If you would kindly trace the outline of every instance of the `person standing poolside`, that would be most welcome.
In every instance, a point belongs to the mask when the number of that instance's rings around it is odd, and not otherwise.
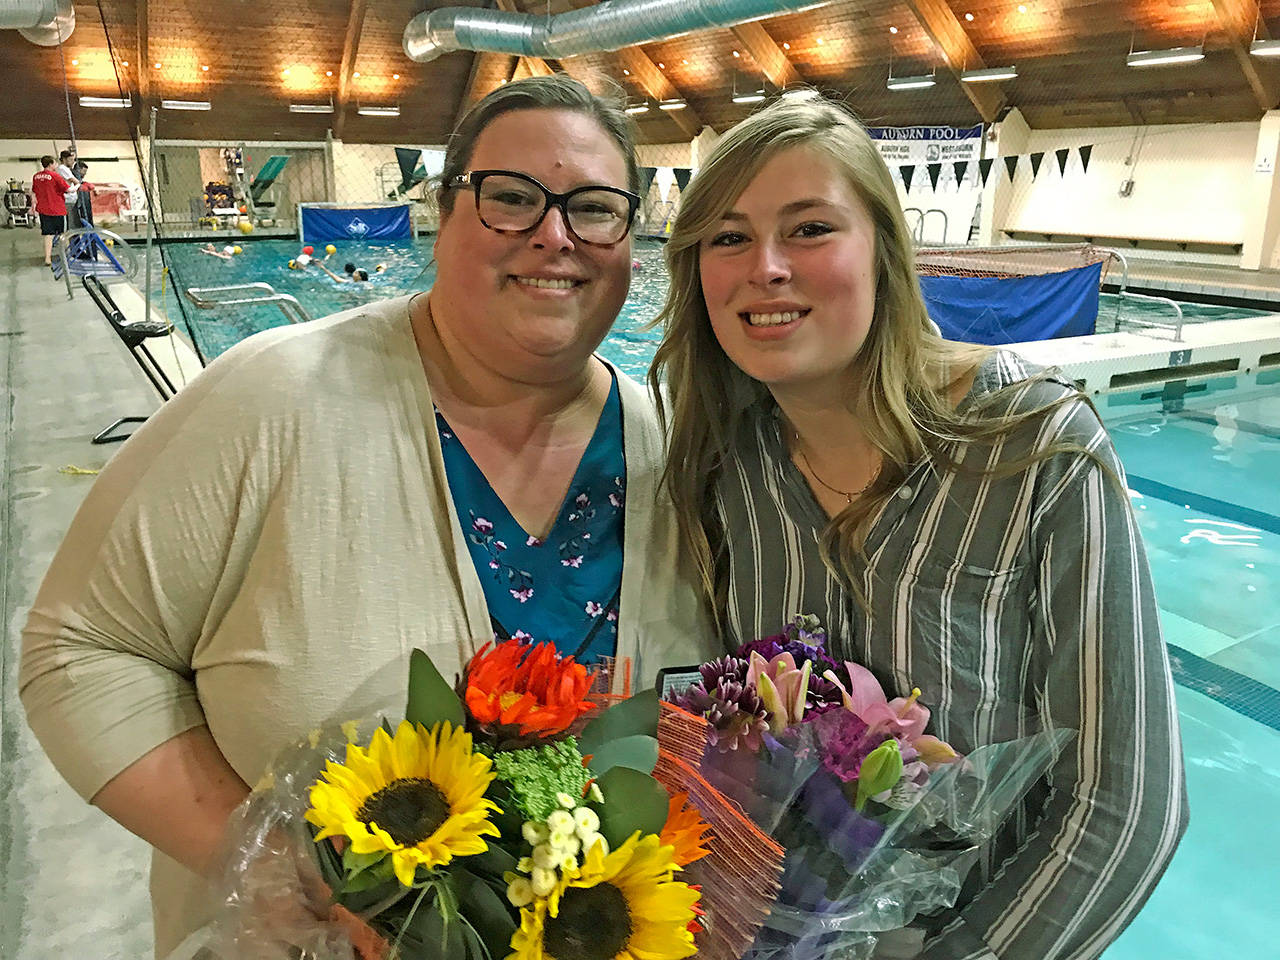
[[[1120,934],[1154,889],[1186,828],[1188,816],[1176,705],[1148,564],[1114,448],[1089,400],[1062,374],[1033,370],[1012,353],[943,341],[930,324],[913,264],[913,249],[892,176],[867,134],[847,111],[831,103],[782,101],[726,132],[684,193],[666,254],[671,276],[664,335],[650,380],[669,389],[669,489],[679,514],[685,550],[698,561],[705,593],[731,646],[770,634],[797,614],[817,614],[829,631],[832,656],[861,663],[899,695],[919,687],[932,710],[932,731],[963,754],[1045,730],[1073,730],[1074,740],[1001,828],[970,875],[955,907],[918,924],[919,956],[934,960],[1094,960]]]
[[[41,158],[42,170],[33,176],[32,192],[35,197],[36,211],[40,219],[44,250],[44,265],[50,266],[54,240],[66,230],[67,211],[65,197],[71,186],[55,169],[56,161],[50,154]]]
[[[58,174],[67,182],[68,188],[63,196],[67,209],[68,229],[74,229],[82,225],[78,215],[78,194],[80,181],[73,171],[72,166],[76,162],[74,150],[68,149],[60,152],[57,169]]]
[[[259,334],[223,354],[148,421],[107,465],[82,506],[39,591],[25,630],[19,690],[31,725],[57,767],[79,793],[156,847],[152,881],[157,950],[162,955],[205,919],[196,905],[230,814],[281,747],[326,722],[402,710],[410,650],[424,648],[446,678],[495,635],[546,640],[590,663],[609,656],[630,659],[635,677],[716,654],[695,588],[678,559],[672,506],[658,493],[663,441],[648,392],[594,354],[628,294],[637,175],[629,123],[619,107],[563,75],[513,81],[482,99],[459,123],[446,152],[435,253],[439,271],[430,291]]]

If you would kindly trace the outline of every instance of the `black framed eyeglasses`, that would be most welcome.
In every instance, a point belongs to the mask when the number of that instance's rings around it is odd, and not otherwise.
[[[580,187],[562,194],[552,192],[534,178],[518,172],[502,170],[474,170],[455,177],[449,186],[471,187],[474,192],[478,216],[484,226],[499,233],[518,234],[528,233],[539,226],[552,206],[559,208],[571,233],[582,243],[598,245],[612,245],[622,240],[628,233],[641,199],[638,195],[618,188],[592,185]]]

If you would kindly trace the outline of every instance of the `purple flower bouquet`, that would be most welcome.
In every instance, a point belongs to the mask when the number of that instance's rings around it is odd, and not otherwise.
[[[930,716],[918,690],[890,699],[870,671],[854,662],[837,663],[827,653],[825,632],[814,616],[798,616],[779,634],[746,644],[735,653],[700,666],[701,678],[674,699],[677,706],[705,719],[712,729],[700,772],[712,785],[736,801],[753,821],[787,850],[780,894],[746,958],[753,960],[812,960],[835,955],[852,960],[870,956],[879,937],[954,904],[979,851],[1027,789],[1047,771],[1072,732],[1045,732],[1013,742],[985,745],[964,756],[927,731]]]

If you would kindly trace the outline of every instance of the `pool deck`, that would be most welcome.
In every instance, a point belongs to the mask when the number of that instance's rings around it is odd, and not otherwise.
[[[1129,271],[1127,289],[1132,291],[1192,300],[1202,299],[1208,302],[1225,302],[1257,309],[1272,309],[1280,311],[1280,269],[1246,270],[1230,266],[1145,259],[1128,254]],[[1119,268],[1109,270],[1103,289],[1113,293],[1120,278]]]
[[[73,300],[40,262],[39,237],[28,231],[0,232],[0,272],[4,311],[0,319],[0,363],[6,395],[0,432],[0,507],[4,512],[0,550],[0,608],[4,632],[0,639],[0,956],[7,960],[45,960],[52,955],[112,960],[141,960],[151,954],[146,846],[77,797],[53,769],[28,728],[16,693],[20,631],[40,580],[94,476],[119,445],[93,446],[88,439],[118,415],[147,415],[159,406],[160,399],[86,294],[78,288]],[[1185,350],[1190,363],[1249,355],[1255,364],[1268,353],[1280,353],[1280,315],[1188,326],[1181,345],[1153,335],[1123,333],[1021,346],[1031,360],[1059,364],[1085,379],[1166,365]],[[198,366],[179,340],[151,342],[155,356],[177,376],[193,374]],[[111,290],[130,319],[142,314],[138,297],[117,285]]]

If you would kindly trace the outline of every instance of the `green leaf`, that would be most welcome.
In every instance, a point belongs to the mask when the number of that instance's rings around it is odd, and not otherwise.
[[[503,958],[509,955],[511,938],[517,926],[511,909],[503,898],[490,886],[478,877],[467,875],[465,871],[458,871],[465,882],[460,898],[461,907],[465,917],[481,940],[488,954],[493,957]]]
[[[469,870],[479,874],[501,878],[504,872],[516,870],[517,858],[512,854],[501,847],[497,846],[493,840],[489,840],[487,848],[484,853],[471,856],[459,861]]]
[[[385,858],[389,857],[388,853],[384,851],[375,853],[364,854],[356,853],[349,842],[342,852],[342,862],[344,870],[351,875],[366,870]]]
[[[426,653],[418,648],[411,652],[409,677],[408,696],[405,717],[410,723],[418,723],[429,729],[440,721],[448,721],[455,726],[462,726],[464,719],[463,706],[456,693],[443,678]]]
[[[615,766],[598,779],[606,801],[599,812],[601,823],[600,830],[612,848],[620,847],[637,829],[643,834],[660,832],[666,821],[669,803],[669,797],[665,790],[653,777],[629,767]]]
[[[903,765],[902,755],[897,741],[891,738],[885,741],[865,758],[859,772],[855,804],[855,809],[861,811],[872,796],[892,788],[901,777]]]
[[[377,888],[399,886],[399,882],[395,875],[391,858],[366,869],[355,873],[349,874],[341,889],[343,895],[368,891]],[[388,890],[381,896],[387,896],[392,891]]]
[[[343,866],[339,855],[328,838],[314,844],[322,876],[331,891],[337,892],[343,883]],[[319,831],[311,826],[310,830],[313,836]]]
[[[622,766],[637,770],[643,773],[651,773],[657,761],[659,744],[656,738],[645,735],[634,735],[608,741],[595,750],[588,767],[599,777],[613,767]]]
[[[431,903],[423,903],[414,914],[405,928],[405,940],[413,942],[420,949],[412,955],[427,960],[456,960],[465,955],[463,925],[458,917],[445,918],[438,899],[433,899]]]
[[[592,754],[609,741],[637,735],[657,736],[658,710],[658,695],[656,689],[649,689],[641,692],[615,705],[591,720],[584,728],[578,740],[578,747],[583,755]]]

